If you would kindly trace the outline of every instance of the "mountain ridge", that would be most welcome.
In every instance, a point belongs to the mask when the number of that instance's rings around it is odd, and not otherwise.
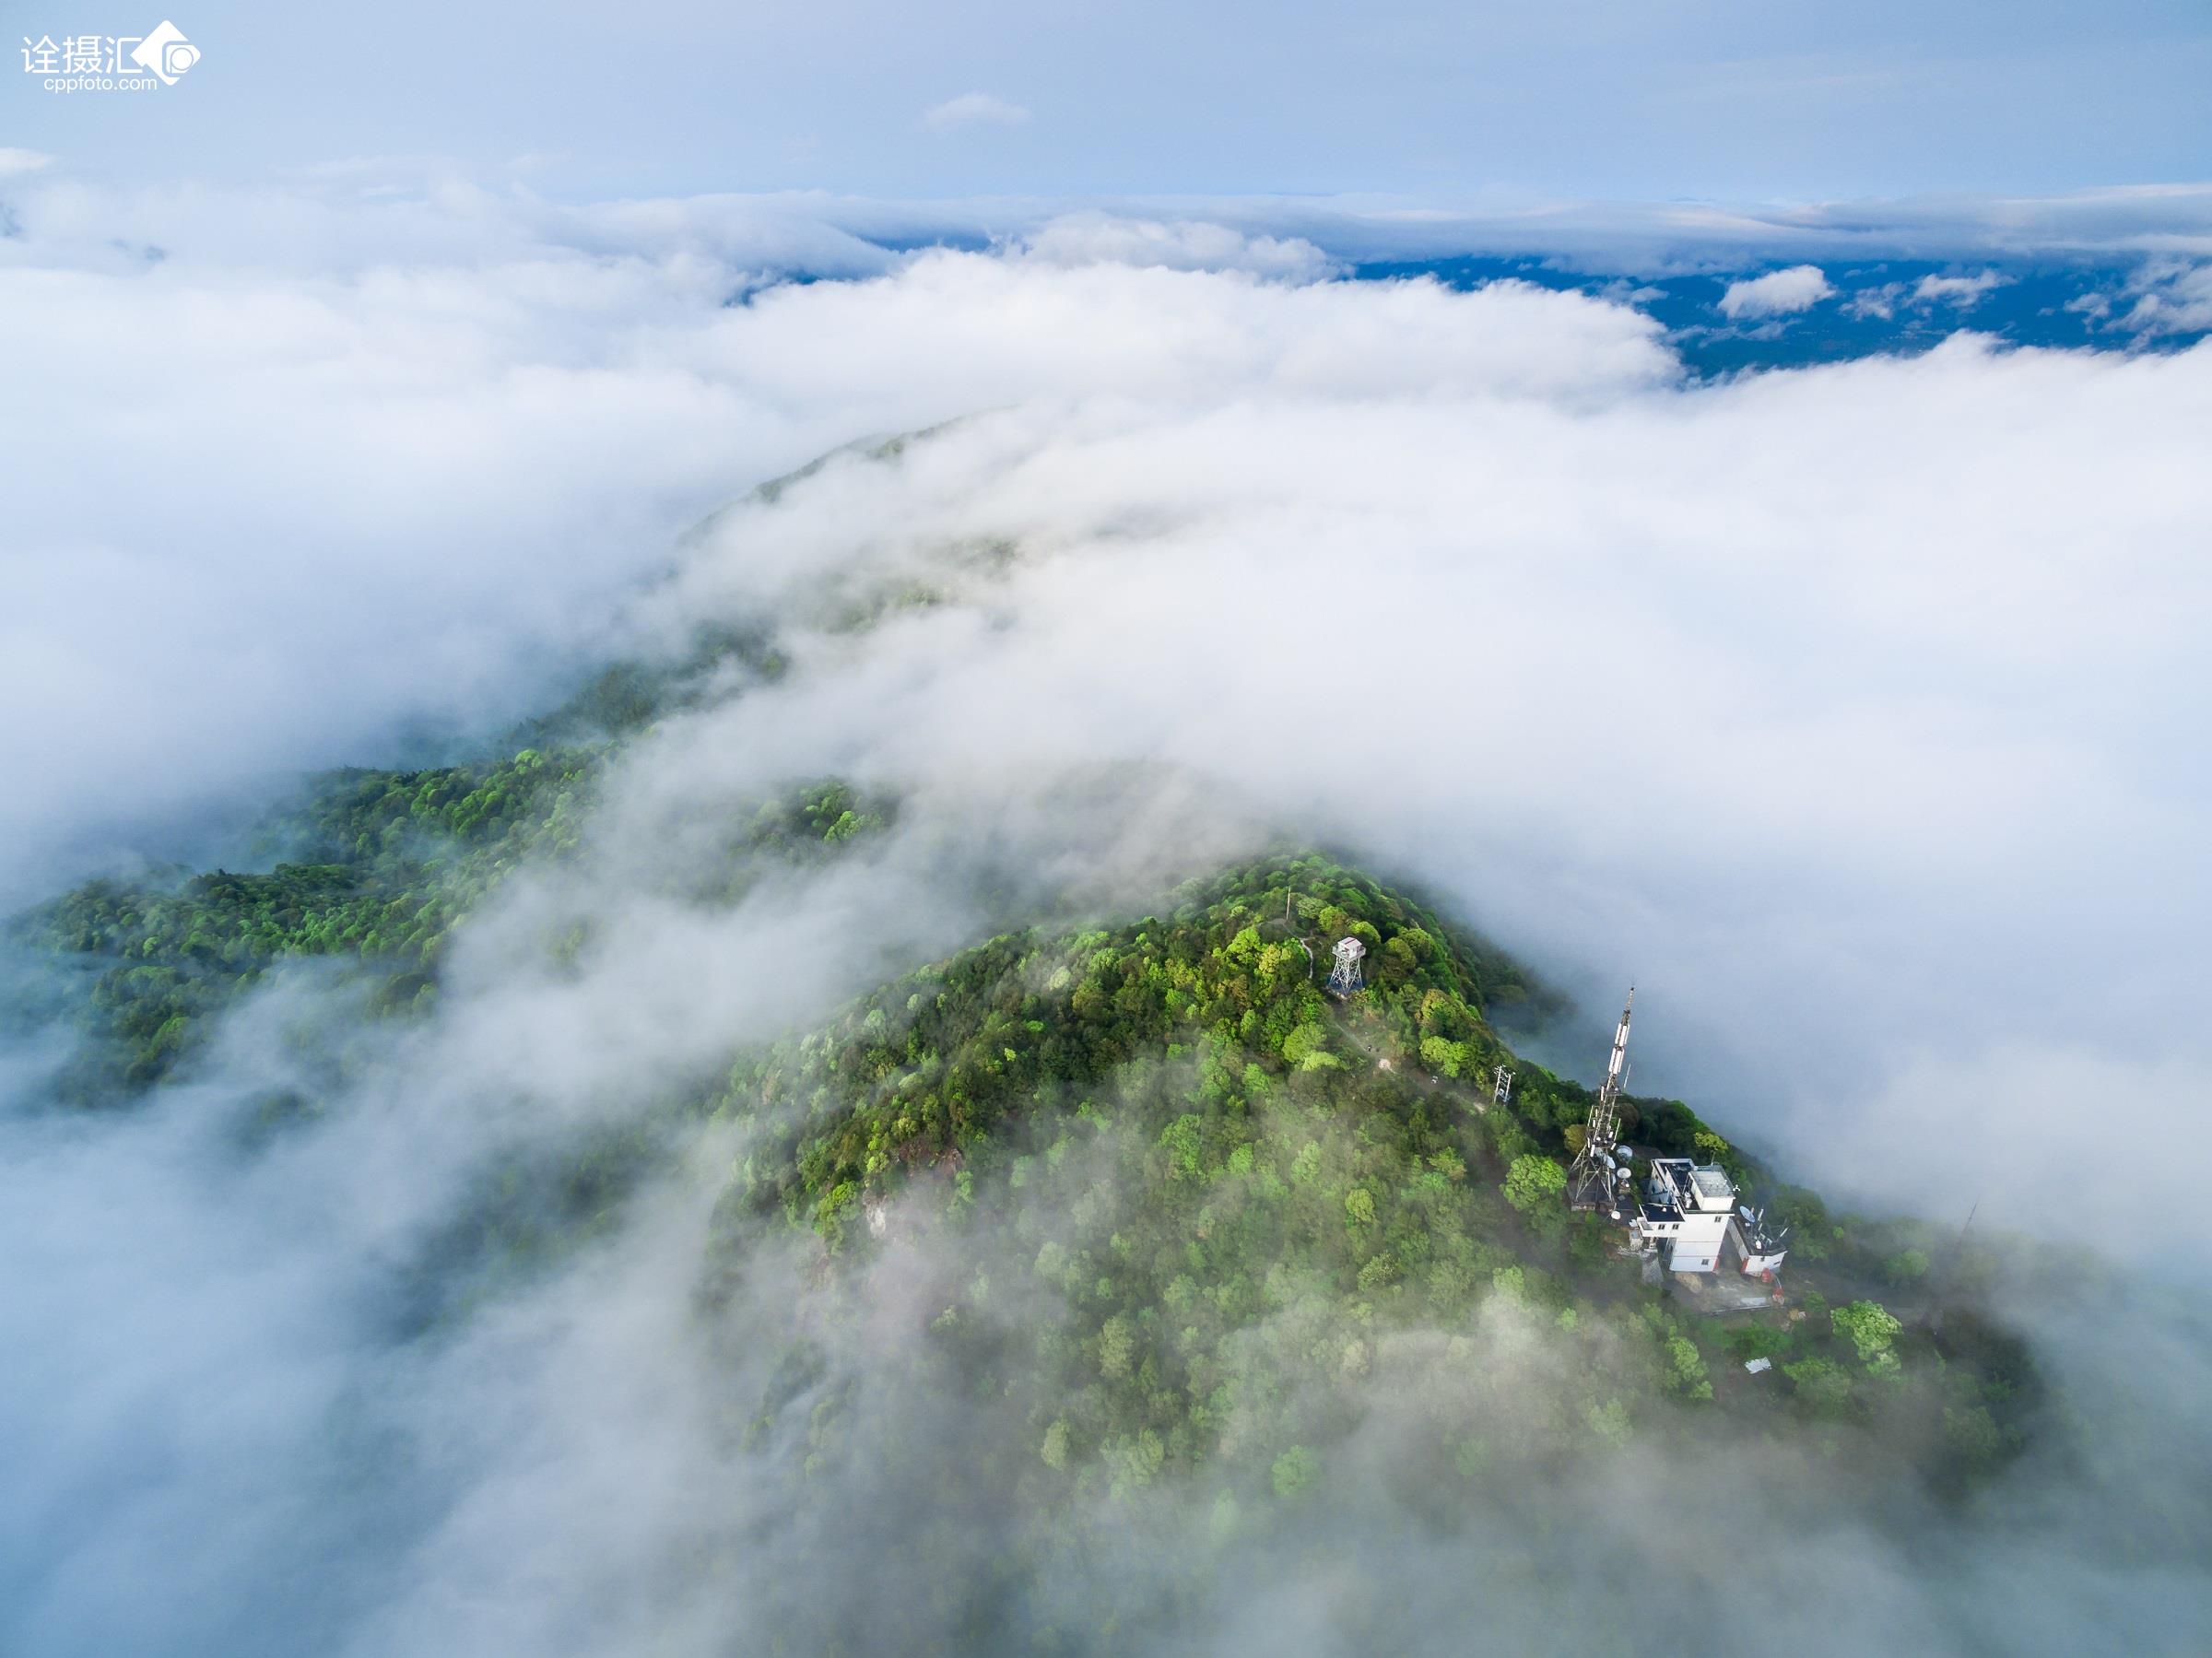
[[[1907,1233],[1830,1216],[1814,1194],[1781,1185],[1677,1100],[1629,1100],[1624,1137],[1651,1151],[1719,1158],[1801,1226],[1821,1264],[1786,1306],[1728,1321],[1700,1316],[1618,1254],[1625,1232],[1563,1206],[1559,1177],[1591,1094],[1516,1057],[1488,1024],[1484,997],[1525,982],[1493,952],[1485,974],[1451,928],[1369,877],[1319,854],[1280,854],[1183,885],[1161,912],[1121,923],[1006,934],[882,986],[818,1027],[741,1059],[713,1108],[717,1120],[752,1133],[718,1208],[715,1270],[742,1278],[763,1219],[818,1240],[817,1287],[865,1278],[888,1251],[945,1256],[909,1308],[951,1393],[982,1390],[1023,1423],[995,1452],[1041,1458],[1066,1487],[1127,1494],[1176,1476],[1214,1480],[1239,1504],[1288,1499],[1318,1478],[1383,1356],[1434,1335],[1473,1384],[1500,1318],[1574,1354],[1553,1405],[1515,1426],[1510,1452],[1463,1410],[1413,1460],[1465,1471],[1504,1460],[1526,1474],[1589,1440],[1847,1437],[1863,1455],[1943,1491],[1962,1492],[2023,1448],[2041,1393],[2027,1349],[1984,1320],[1941,1334],[1895,1319],[1875,1299]],[[1281,921],[1286,908],[1324,958],[1332,933],[1368,940],[1374,981],[1339,1003]],[[1501,1063],[1520,1072],[1509,1106],[1476,1080]],[[1452,1364],[1430,1354],[1419,1386],[1448,1395]],[[1022,1310],[1013,1329],[994,1307],[1012,1295]],[[1288,1349],[1265,1334],[1295,1327]]]

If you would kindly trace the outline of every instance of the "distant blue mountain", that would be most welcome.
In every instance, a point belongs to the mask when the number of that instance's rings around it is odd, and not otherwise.
[[[1836,292],[1808,309],[1784,315],[1731,320],[1719,308],[1729,284],[1766,274],[1789,262],[1769,262],[1739,269],[1647,277],[1579,270],[1555,257],[1477,255],[1424,261],[1365,263],[1354,267],[1356,279],[1378,279],[1429,275],[1460,289],[1510,278],[1557,290],[1580,290],[1636,305],[1666,327],[1669,340],[1696,375],[1708,378],[1743,370],[1801,366],[1881,354],[1915,354],[1964,329],[2016,346],[2147,350],[2182,349],[2207,336],[2205,331],[2148,335],[2116,325],[2133,302],[2126,289],[2135,263],[1989,260],[1971,264],[1903,260],[1825,264],[1820,267]]]

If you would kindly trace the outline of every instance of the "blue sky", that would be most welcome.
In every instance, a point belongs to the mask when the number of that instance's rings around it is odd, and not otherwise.
[[[1494,192],[1635,199],[1825,200],[1947,191],[2042,194],[2106,184],[2200,179],[2212,147],[2212,12],[2199,0],[2129,0],[2093,8],[2060,4],[1630,4],[1581,0],[1540,7],[1402,0],[1378,6],[1229,4],[1197,9],[1147,0],[1042,8],[982,0],[942,8],[843,0],[729,6],[655,0],[623,7],[498,3],[466,10],[407,0],[365,11],[232,0],[28,0],[12,9],[25,34],[142,33],[163,6],[206,55],[187,79],[152,94],[53,96],[12,62],[0,143],[48,152],[98,178],[241,180],[369,159],[432,158],[562,198],[809,188],[899,197],[1007,194],[1371,192],[1460,201]]]

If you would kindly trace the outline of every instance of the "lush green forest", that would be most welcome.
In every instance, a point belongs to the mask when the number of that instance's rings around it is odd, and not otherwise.
[[[157,868],[134,880],[97,879],[6,923],[6,938],[52,969],[27,1000],[76,1019],[86,1037],[61,1088],[83,1105],[124,1099],[171,1076],[207,1036],[211,1018],[287,958],[326,958],[360,981],[372,1011],[394,1015],[431,1006],[451,930],[517,868],[552,864],[573,856],[604,767],[627,739],[658,716],[690,706],[730,679],[774,680],[784,664],[765,632],[719,628],[703,630],[684,653],[665,664],[619,663],[594,675],[558,709],[516,729],[504,754],[415,770],[347,769],[314,777],[267,816],[242,855],[257,873]],[[764,853],[803,856],[882,822],[877,811],[836,783],[796,785],[732,830],[723,896],[735,899],[752,859]]]
[[[1562,1182],[1591,1101],[1587,1090],[1512,1053],[1492,1016],[1556,1013],[1558,1000],[1514,960],[1409,896],[1316,852],[1288,851],[1184,885],[1150,915],[1022,925],[876,990],[817,1029],[739,1053],[723,1083],[680,1098],[639,1099],[633,1118],[500,1151],[409,1269],[407,1327],[430,1333],[604,1236],[702,1135],[737,1145],[702,1275],[701,1317],[749,1345],[732,1372],[759,1376],[760,1319],[713,1315],[755,1294],[767,1259],[803,1264],[765,1390],[733,1401],[735,1443],[794,1449],[780,1466],[797,1505],[826,1501],[839,1468],[971,1513],[1018,1514],[985,1582],[949,1572],[942,1594],[979,1597],[956,1621],[996,1629],[1036,1573],[1094,1558],[1101,1516],[1196,1499],[1217,1540],[1258,1542],[1353,1491],[1392,1490],[1447,1524],[1462,1497],[1527,1489],[1630,1446],[1772,1442],[1949,1501],[2019,1452],[2045,1401],[2025,1347],[1978,1312],[1971,1272],[1924,1227],[1835,1216],[1676,1100],[1630,1099],[1624,1133],[1641,1150],[1720,1161],[1794,1228],[1785,1305],[1710,1318],[1618,1255],[1619,1229],[1564,1206]],[[765,642],[718,639],[676,671],[612,670],[498,758],[410,770],[351,770],[317,778],[263,826],[253,869],[96,881],[14,920],[11,937],[48,966],[48,1006],[79,1029],[64,1097],[107,1110],[194,1071],[222,1013],[280,970],[334,975],[372,1022],[434,1018],[455,933],[515,876],[590,857],[589,821],[629,735],[725,672],[779,673]],[[818,779],[735,813],[714,868],[683,873],[686,901],[727,906],[766,874],[834,860],[895,822],[897,803]],[[907,1365],[893,1401],[853,1346],[886,1317],[877,1274],[897,1267]],[[1347,935],[1365,944],[1367,986],[1343,1001],[1323,992],[1331,947]],[[315,1114],[313,1101],[284,1100],[264,1127]],[[1509,1106],[1491,1101],[1497,1064],[1518,1073]],[[1089,1629],[1117,1628],[1109,1597],[1084,1615]]]
[[[1799,1439],[1954,1492],[2017,1450],[2038,1388],[2022,1347],[1963,1311],[1936,1335],[1897,1319],[1877,1296],[1924,1289],[1902,1231],[1830,1217],[1809,1192],[1778,1191],[1812,1248],[1789,1307],[1726,1319],[1693,1316],[1611,1251],[1621,1231],[1563,1206],[1563,1162],[1589,1103],[1584,1089],[1510,1055],[1483,1010],[1530,992],[1524,975],[1375,882],[1319,856],[1279,857],[1183,888],[1166,912],[1109,928],[1007,935],[883,988],[821,1029],[748,1057],[735,1069],[717,1111],[758,1130],[723,1202],[721,1269],[740,1281],[759,1219],[810,1230],[830,1264],[823,1295],[865,1278],[870,1258],[910,1246],[960,1266],[931,1284],[924,1383],[949,1398],[991,1398],[1004,1432],[935,1471],[948,1487],[1009,1479],[1040,1505],[1200,1478],[1230,1516],[1265,1513],[1323,1483],[1376,1390],[1424,1402],[1406,1465],[1470,1481],[1524,1479],[1579,1448],[1729,1432]],[[1634,1100],[1627,1132],[1640,1147],[1717,1158],[1773,1191],[1771,1179],[1677,1101]],[[1341,1005],[1322,992],[1329,945],[1347,935],[1368,944],[1371,986]],[[839,1413],[818,1411],[806,1431],[817,1456],[839,1455]],[[1510,1110],[1490,1103],[1489,1066],[1519,1069]]]
[[[261,839],[291,853],[263,873],[159,871],[137,881],[96,880],[16,920],[10,930],[63,972],[61,998],[83,1027],[86,1038],[65,1090],[82,1104],[124,1098],[169,1076],[206,1040],[214,1016],[286,960],[327,957],[361,982],[372,1011],[394,1016],[433,1005],[451,932],[515,870],[572,858],[607,749],[604,747],[521,750],[496,762],[413,771],[347,770],[316,780],[300,802],[271,820]],[[764,862],[814,859],[884,823],[884,808],[834,782],[803,784],[759,805],[754,816],[732,827],[716,897],[733,902]]]
[[[994,1386],[1019,1402],[1023,1452],[1075,1491],[1208,1467],[1241,1501],[1316,1477],[1333,1423],[1406,1331],[1457,1330],[1505,1305],[1575,1352],[1574,1386],[1548,1394],[1537,1419],[1477,1398],[1438,1420],[1433,1455],[1465,1470],[1596,1436],[1697,1432],[1697,1408],[1747,1413],[1777,1431],[1853,1431],[1948,1486],[2017,1450],[2036,1390],[2020,1351],[1967,1313],[1942,1342],[1880,1308],[1886,1289],[1921,1298],[1931,1240],[1912,1226],[1841,1222],[1809,1192],[1782,1185],[1677,1100],[1631,1099],[1625,1130],[1645,1150],[1722,1161],[1797,1226],[1790,1311],[1724,1322],[1692,1318],[1610,1252],[1618,1232],[1564,1207],[1559,1187],[1591,1099],[1583,1088],[1512,1054],[1487,1014],[1547,994],[1513,961],[1361,874],[1311,853],[1279,856],[1184,888],[1167,912],[1109,927],[1006,934],[881,989],[822,1029],[744,1056],[712,1099],[641,1102],[640,1123],[500,1170],[442,1241],[439,1258],[512,1265],[561,1252],[563,1229],[601,1226],[660,1150],[666,1123],[710,1114],[754,1132],[724,1207],[724,1266],[760,1217],[811,1232],[839,1262],[883,1247],[872,1227],[984,1231],[1020,1258],[956,1288],[934,1313],[944,1386]],[[432,1009],[452,932],[514,870],[575,857],[607,742],[415,772],[349,770],[319,779],[264,835],[295,854],[264,871],[93,882],[17,920],[14,931],[67,972],[84,1039],[65,1086],[82,1102],[120,1100],[187,1066],[220,1012],[286,960],[325,957],[359,981],[373,1016],[408,1019]],[[788,790],[732,828],[724,901],[769,864],[818,860],[884,826],[893,808],[832,781]],[[1368,988],[1342,1004],[1322,991],[1330,947],[1345,935],[1367,946]],[[975,1337],[1013,1270],[1033,1328],[1009,1360],[1004,1332]],[[1490,1103],[1492,1066],[1519,1073],[1509,1108]],[[1740,1365],[1772,1358],[1776,1375],[1751,1382]]]

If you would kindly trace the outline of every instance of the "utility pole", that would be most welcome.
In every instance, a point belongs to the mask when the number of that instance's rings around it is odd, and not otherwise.
[[[1959,1269],[1963,1261],[1964,1244],[1978,1211],[1979,1198],[1978,1193],[1970,1207],[1969,1214],[1953,1246],[1952,1257],[1944,1273],[1944,1293],[1932,1298],[1934,1302],[1930,1314],[1929,1328],[1931,1336],[1939,1335],[1945,1304],[1950,1287],[1956,1282]]]

